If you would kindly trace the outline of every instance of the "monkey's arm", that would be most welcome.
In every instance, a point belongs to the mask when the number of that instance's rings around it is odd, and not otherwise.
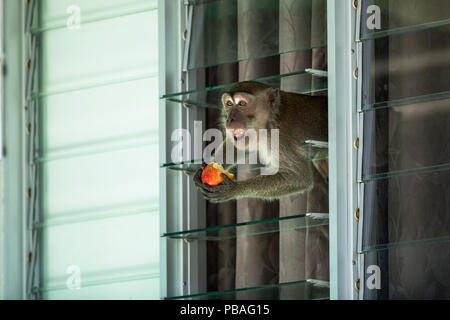
[[[290,172],[280,172],[273,175],[260,175],[244,181],[237,182],[228,178],[226,175],[222,175],[224,182],[217,186],[209,186],[201,183],[200,176],[196,175],[194,178],[195,183],[200,189],[206,199],[212,202],[222,202],[234,199],[244,198],[248,197],[252,198],[275,199],[288,195],[309,190],[312,186],[312,177],[306,176],[300,177]]]
[[[238,182],[234,191],[236,198],[242,198],[249,197],[253,198],[274,199],[280,198],[280,197],[307,190],[312,185],[312,179],[309,177],[300,177],[290,172],[279,171],[279,172],[273,175],[261,175],[242,181]]]

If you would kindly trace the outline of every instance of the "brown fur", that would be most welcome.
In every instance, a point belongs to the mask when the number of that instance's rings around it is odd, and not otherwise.
[[[281,91],[272,88],[264,84],[255,82],[241,82],[229,89],[228,93],[232,96],[237,93],[248,93],[255,97],[255,104],[252,109],[255,119],[247,119],[241,125],[246,128],[263,129],[279,129],[279,171],[276,175],[257,176],[248,180],[236,182],[228,179],[224,184],[214,187],[206,187],[198,181],[198,172],[195,181],[207,199],[217,202],[246,197],[269,199],[277,199],[284,196],[310,190],[313,186],[313,170],[315,170],[309,157],[307,147],[301,146],[301,141],[310,140],[328,141],[328,117],[327,98],[320,96],[311,96]],[[223,128],[231,124],[226,122],[228,115],[224,107],[219,121]]]

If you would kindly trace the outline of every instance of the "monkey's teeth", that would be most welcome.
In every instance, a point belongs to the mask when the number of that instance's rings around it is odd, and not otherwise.
[[[233,134],[235,139],[238,140],[244,136],[245,134],[245,130],[243,129],[237,129],[235,130],[234,130]]]

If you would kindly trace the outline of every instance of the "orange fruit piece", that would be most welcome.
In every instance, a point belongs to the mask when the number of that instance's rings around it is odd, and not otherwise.
[[[202,183],[205,184],[212,186],[216,186],[222,183],[225,180],[221,177],[221,173],[223,173],[229,177],[230,179],[234,179],[234,175],[225,170],[224,169],[222,165],[212,162],[204,168],[202,172],[201,179]]]

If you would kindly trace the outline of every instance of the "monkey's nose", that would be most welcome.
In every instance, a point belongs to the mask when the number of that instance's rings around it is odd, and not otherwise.
[[[233,126],[232,123],[233,125],[234,119],[228,119],[227,122],[227,127],[230,128]]]
[[[229,124],[235,120],[236,112],[236,110],[232,109],[234,110],[231,110],[227,117],[227,124]]]

